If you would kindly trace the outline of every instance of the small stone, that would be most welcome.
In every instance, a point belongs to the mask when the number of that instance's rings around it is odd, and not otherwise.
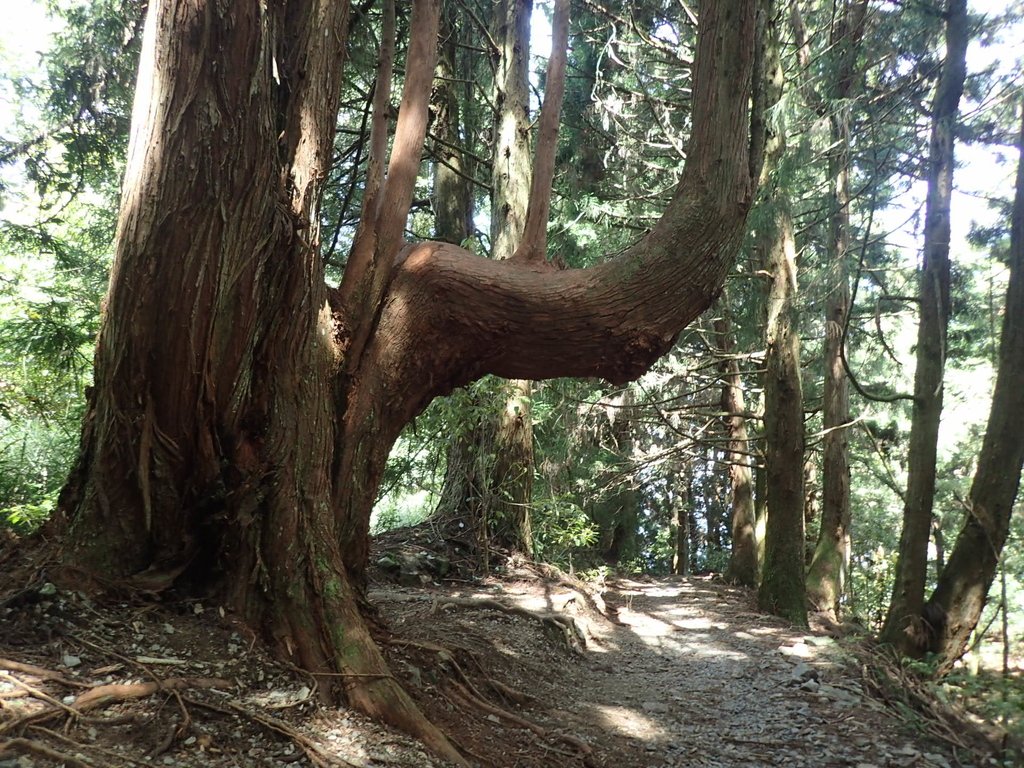
[[[818,671],[803,662],[799,662],[794,667],[791,672],[790,678],[792,682],[798,683],[802,683],[809,680],[817,680],[819,676]]]
[[[45,582],[39,590],[39,595],[46,597],[50,597],[56,595],[57,589],[55,585],[49,582]]]
[[[66,667],[70,669],[79,666],[81,663],[81,658],[70,654],[64,654],[62,658],[62,664]]]
[[[817,680],[812,678],[805,681],[799,686],[801,690],[807,691],[812,693],[817,691],[820,686]]]
[[[500,718],[493,714],[490,714],[485,718],[489,721],[495,723],[499,723],[499,725],[501,721]]]

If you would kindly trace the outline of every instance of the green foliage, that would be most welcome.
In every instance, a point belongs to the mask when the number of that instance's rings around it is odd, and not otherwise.
[[[51,12],[63,22],[47,54],[45,72],[29,71],[3,83],[4,90],[18,95],[20,111],[11,125],[0,128],[0,165],[4,173],[4,218],[0,218],[0,409],[0,522],[27,529],[45,519],[75,457],[85,389],[90,380],[92,352],[111,256],[118,187],[126,149],[132,86],[137,63],[141,10],[137,3],[95,0],[89,3],[50,3]]]
[[[597,527],[579,504],[570,498],[546,499],[535,504],[533,519],[534,523],[535,555],[538,559],[565,567],[573,566],[573,555],[586,550],[597,542],[598,532]]]

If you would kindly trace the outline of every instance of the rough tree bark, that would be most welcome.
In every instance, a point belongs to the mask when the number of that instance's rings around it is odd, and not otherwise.
[[[845,589],[849,566],[851,513],[848,425],[850,421],[848,384],[843,365],[842,346],[851,301],[849,277],[850,225],[850,126],[852,109],[850,101],[856,81],[856,64],[867,11],[867,0],[844,4],[841,16],[834,25],[830,38],[836,61],[833,83],[827,104],[830,110],[831,143],[828,157],[831,215],[828,253],[830,281],[825,322],[823,416],[822,518],[819,535],[807,576],[807,599],[811,608],[836,618]]]
[[[334,0],[299,0],[268,4],[226,4],[203,0],[153,0],[149,6],[115,257],[95,358],[95,384],[83,428],[80,458],[64,490],[58,519],[67,565],[154,592],[173,584],[217,594],[225,606],[264,634],[276,651],[318,675],[322,691],[343,694],[353,706],[422,737],[436,751],[461,764],[464,759],[420,713],[387,669],[358,610],[367,560],[369,515],[387,454],[402,427],[435,397],[487,373],[508,377],[601,376],[620,383],[638,375],[671,347],[678,332],[714,300],[736,252],[759,173],[749,105],[756,3],[722,0],[702,7],[695,77],[692,139],[679,189],[652,231],[627,252],[595,268],[544,274],[521,263],[484,260],[453,244],[401,242],[424,144],[438,28],[439,0],[417,0],[412,7],[406,77],[387,173],[379,173],[340,286],[328,289],[318,247],[318,200],[330,159],[347,32],[348,4]]]
[[[783,195],[773,201],[776,208],[774,220],[765,233],[766,269],[772,276],[768,299],[767,346],[765,384],[766,493],[768,513],[765,534],[765,553],[758,598],[761,608],[806,626],[804,518],[804,449],[805,445],[799,338],[794,304],[797,290],[796,254],[792,218]]]
[[[930,630],[923,614],[927,571],[927,556],[935,487],[937,444],[943,398],[943,378],[950,307],[950,204],[953,184],[955,127],[966,74],[966,53],[969,35],[966,0],[948,0],[946,7],[946,56],[937,88],[932,113],[932,130],[929,161],[923,256],[919,287],[920,309],[911,431],[908,452],[908,477],[902,529],[892,597],[880,638],[904,654],[919,654],[925,650]]]
[[[925,611],[925,616],[934,616],[929,649],[942,655],[947,669],[959,658],[980,618],[1008,535],[1010,522],[1024,464],[1024,389],[1020,384],[1024,377],[1024,108],[1023,104],[1018,147],[1020,151],[1012,216],[1009,262],[1009,280],[1000,341],[997,377],[986,431],[967,506],[967,516]]]

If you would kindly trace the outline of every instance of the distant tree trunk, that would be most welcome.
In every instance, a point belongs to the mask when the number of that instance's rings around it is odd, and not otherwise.
[[[348,3],[331,0],[254,4],[187,0],[150,0],[147,17],[113,267],[95,355],[95,371],[77,465],[68,480],[54,524],[78,584],[90,570],[107,582],[154,592],[174,586],[213,595],[271,642],[276,653],[311,671],[324,695],[344,695],[352,706],[421,737],[438,753],[461,766],[468,762],[423,715],[389,671],[358,609],[364,594],[370,513],[388,453],[403,427],[433,399],[488,373],[510,378],[599,376],[621,384],[639,375],[671,347],[679,331],[713,302],[735,257],[758,178],[758,141],[751,142],[750,88],[756,5],[725,0],[702,6],[693,83],[692,137],[678,190],[651,232],[622,254],[587,270],[542,273],[519,264],[481,259],[452,243],[403,243],[427,129],[440,9],[439,0],[413,0],[403,92],[389,158],[373,149],[362,217],[340,286],[329,290],[319,249],[318,204],[331,159],[348,29]],[[375,103],[376,128],[392,111]],[[385,90],[385,55],[377,88]]]
[[[437,514],[469,518],[476,530],[478,542],[485,547],[498,544],[532,555],[533,549],[531,513],[533,478],[532,382],[515,378],[507,383],[493,418],[481,420],[465,438],[453,443]],[[526,225],[531,179],[529,92],[530,19],[533,0],[503,0],[494,7],[493,36],[499,47],[495,59],[496,76],[494,99],[497,109],[494,126],[496,139],[492,157],[491,242],[493,259],[509,260],[520,246]]]
[[[611,444],[609,450],[615,454],[606,473],[596,481],[603,486],[589,510],[589,515],[598,526],[603,559],[610,565],[617,565],[622,562],[631,560],[637,555],[636,537],[639,520],[640,497],[634,485],[630,466],[633,450],[632,407],[635,401],[632,388],[627,387],[618,395],[601,401],[610,419],[604,438]]]
[[[755,485],[755,540],[757,548],[757,554],[758,582],[762,573],[765,557],[765,540],[769,510],[768,509],[767,478],[767,448],[763,435],[756,441],[755,445],[757,452],[757,462],[754,475]],[[763,395],[762,397],[761,419],[763,424]],[[764,379],[762,375],[762,386]]]
[[[837,62],[830,102],[831,147],[828,156],[831,215],[829,238],[829,288],[825,321],[823,419],[822,518],[817,543],[807,577],[807,596],[810,608],[837,618],[849,571],[851,514],[848,427],[850,421],[848,384],[843,364],[842,344],[851,302],[849,278],[850,224],[850,100],[855,84],[856,63],[866,18],[867,0],[847,1],[830,37]]]
[[[434,151],[438,159],[435,163],[432,202],[435,215],[435,236],[437,240],[461,245],[469,238],[473,228],[473,209],[470,177],[464,152],[460,149],[462,121],[458,80],[466,75],[458,71],[458,32],[452,6],[446,4],[442,13],[440,46],[434,86],[432,134],[441,140],[435,143]]]
[[[692,465],[687,463],[684,468],[680,467],[674,487],[678,493],[673,501],[671,526],[670,526],[672,550],[671,563],[671,572],[676,575],[689,575],[691,567],[690,546],[690,537],[691,527],[690,523],[691,491],[689,477],[692,473]]]
[[[953,185],[955,132],[959,105],[966,73],[966,55],[969,29],[966,0],[948,0],[946,8],[946,56],[933,105],[922,269],[920,275],[920,312],[911,431],[908,452],[908,482],[893,594],[880,638],[906,654],[919,654],[925,650],[929,633],[923,612],[927,570],[927,556],[935,486],[937,443],[943,397],[943,374],[947,348],[947,330],[950,311],[950,204]]]
[[[765,537],[765,558],[759,589],[759,605],[763,609],[802,625],[806,624],[804,536],[804,432],[799,336],[796,326],[795,301],[797,286],[796,259],[793,225],[787,201],[781,197],[773,201],[776,208],[774,223],[763,234],[767,270],[772,276],[768,299],[767,352],[765,387],[766,488],[768,513]]]
[[[734,355],[734,341],[728,315],[728,305],[724,295],[720,302],[721,314],[715,321],[716,343],[723,360],[720,364],[722,379],[721,403],[728,434],[727,449],[725,453],[732,499],[730,561],[724,578],[730,582],[747,586],[757,586],[757,544],[755,536],[755,516],[752,474],[749,457],[751,450],[746,428],[745,405],[738,363]]]
[[[435,153],[438,157],[434,169],[433,203],[435,216],[435,240],[462,245],[473,232],[473,197],[465,155],[459,148],[464,123],[457,86],[458,79],[468,75],[457,70],[458,33],[452,5],[446,5],[442,12],[441,41],[434,90],[433,106],[434,118],[432,132],[440,141],[435,142]],[[446,455],[445,473],[435,515],[457,517],[477,538],[476,545],[486,551],[487,532],[480,518],[480,500],[484,491],[479,486],[478,462],[485,449],[477,442],[484,437],[475,430],[454,429],[450,432]]]
[[[1000,343],[998,370],[987,428],[968,502],[967,516],[925,611],[925,617],[932,617],[930,650],[942,654],[947,668],[961,655],[980,618],[1008,535],[1010,521],[1024,464],[1024,369],[1024,108],[1022,104],[1022,122],[1018,145],[1021,155],[1018,165],[1012,218],[1008,286]]]

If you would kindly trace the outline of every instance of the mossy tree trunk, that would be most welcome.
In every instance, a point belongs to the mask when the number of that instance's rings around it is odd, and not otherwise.
[[[796,254],[792,220],[787,202],[782,195],[773,201],[775,216],[771,226],[763,233],[766,270],[772,275],[767,305],[768,309],[765,395],[766,492],[768,512],[765,534],[765,553],[758,598],[761,608],[799,624],[806,625],[805,579],[804,454],[805,445],[799,335],[796,325],[795,301],[797,289]]]

